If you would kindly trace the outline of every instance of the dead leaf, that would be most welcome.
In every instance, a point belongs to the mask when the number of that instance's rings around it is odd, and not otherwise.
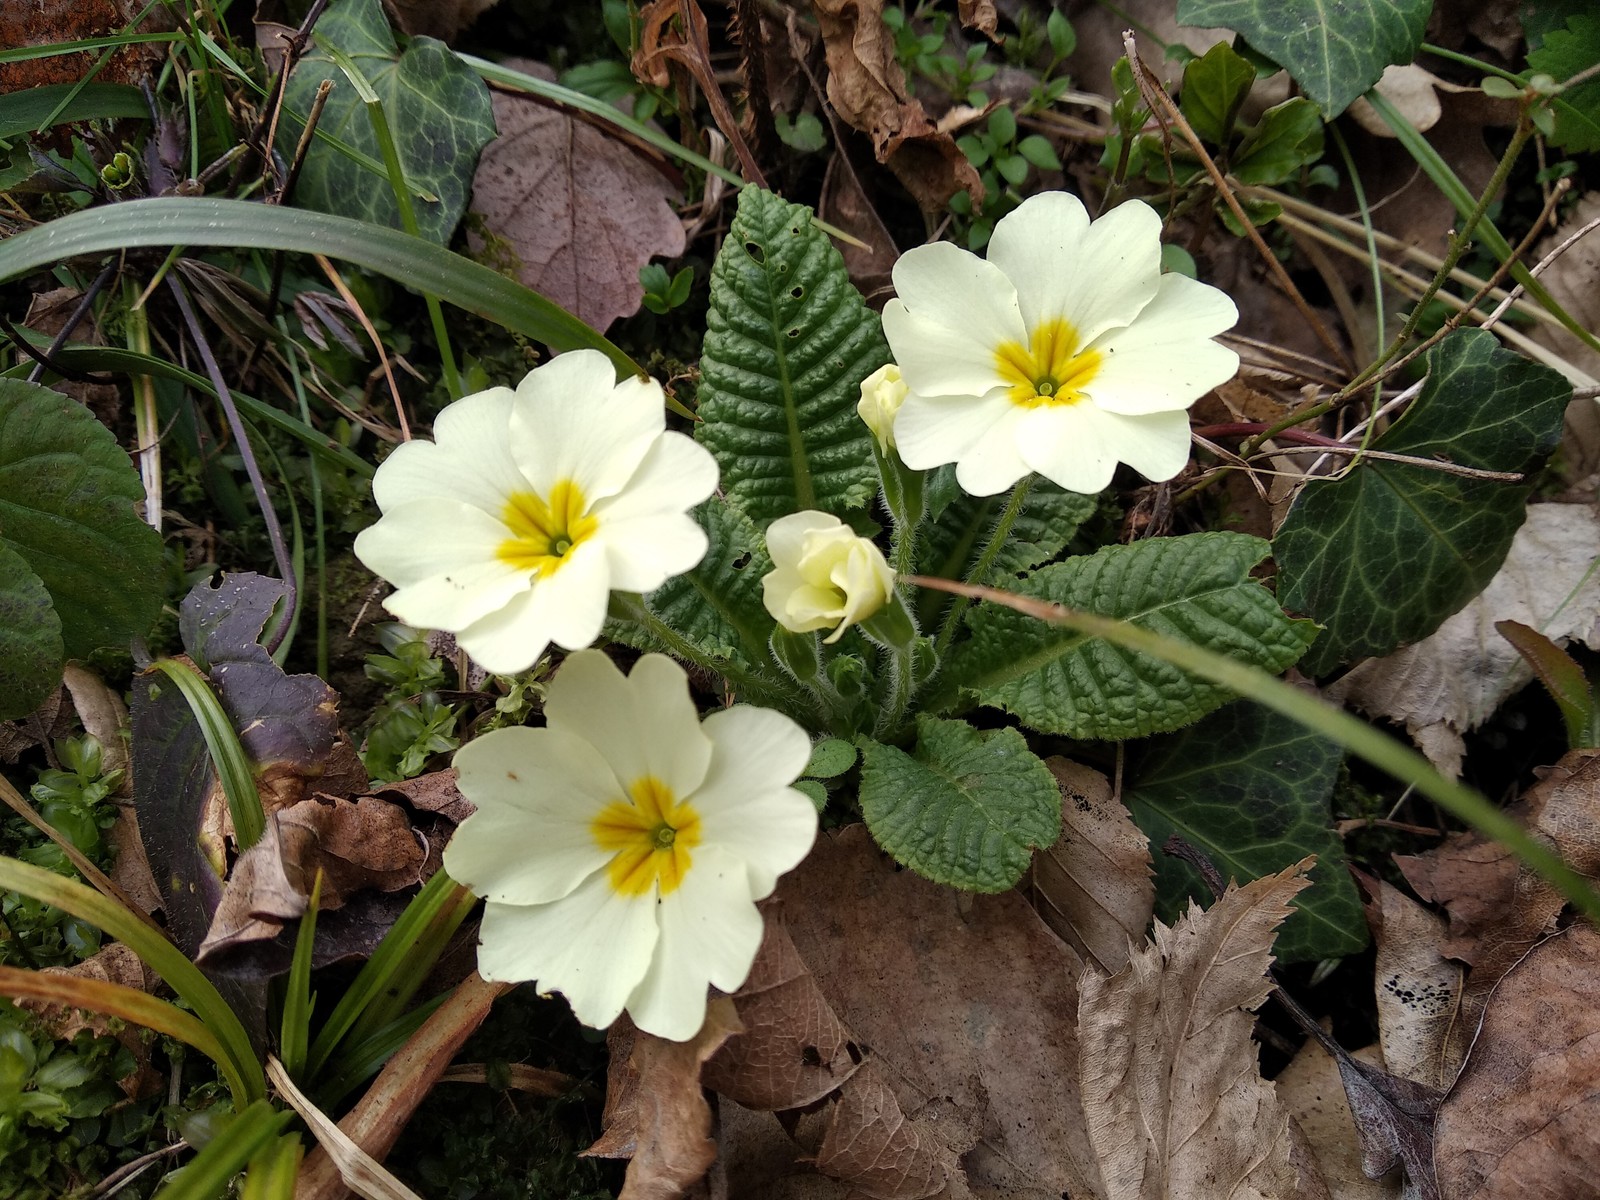
[[[520,280],[588,323],[604,331],[615,319],[637,312],[644,296],[637,272],[655,256],[675,257],[683,253],[686,236],[671,203],[678,190],[661,172],[619,140],[561,110],[544,105],[529,97],[495,89],[491,98],[500,135],[483,150],[474,179],[469,239],[475,255]],[[549,68],[523,60],[506,59],[505,65],[545,78]]]
[[[35,747],[71,734],[75,730],[76,722],[73,706],[63,702],[66,694],[63,688],[56,688],[34,712],[23,718],[0,722],[0,763],[13,764],[25,753]]]
[[[1420,897],[1447,908],[1450,937],[1439,947],[1443,954],[1466,963],[1470,968],[1462,994],[1462,1019],[1468,1032],[1476,1027],[1488,995],[1505,973],[1551,930],[1566,902],[1553,886],[1527,867],[1507,848],[1471,833],[1452,834],[1440,848],[1419,856],[1395,856],[1396,863]],[[1600,878],[1600,750],[1575,750],[1570,752],[1507,813],[1520,821],[1564,859],[1572,869],[1592,879]]]
[[[743,1029],[732,998],[719,996],[710,1001],[702,1029],[688,1042],[673,1042],[637,1030],[625,1016],[613,1024],[607,1040],[611,1052],[602,1135],[585,1155],[630,1159],[620,1200],[675,1200],[703,1177],[717,1157],[716,1142],[711,1138],[712,1115],[701,1084],[702,1066],[731,1038]]]
[[[967,28],[976,30],[995,42],[1002,40],[996,36],[997,26],[997,16],[993,0],[958,0],[958,12],[961,23]]]
[[[1315,1038],[1306,1041],[1289,1065],[1273,1080],[1280,1101],[1314,1153],[1318,1168],[1332,1200],[1398,1200],[1402,1190],[1399,1178],[1368,1179],[1362,1168],[1362,1153],[1359,1137],[1341,1077],[1338,1064]],[[1355,1059],[1378,1065],[1381,1057],[1376,1045],[1352,1052]]]
[[[495,6],[498,0],[385,0],[385,6],[400,29],[410,36],[427,36],[450,42],[460,32],[469,28],[484,12]]]
[[[96,1012],[37,998],[18,998],[15,1002],[19,1008],[29,1011],[51,1036],[67,1042],[85,1029],[98,1037],[114,1037],[128,1049],[134,1060],[134,1069],[117,1082],[127,1099],[135,1099],[153,1094],[163,1086],[165,1077],[150,1064],[151,1041],[141,1028]],[[43,969],[45,974],[54,974],[114,984],[146,992],[155,992],[161,985],[160,977],[146,965],[132,949],[124,943],[112,942],[88,958],[69,967]]]
[[[1046,760],[1062,794],[1062,837],[1034,859],[1030,900],[1048,925],[1081,955],[1109,974],[1126,967],[1131,947],[1142,944],[1153,912],[1154,886],[1147,836],[1136,826],[1122,803],[1112,797],[1110,781],[1097,771],[1058,756]]]
[[[436,814],[453,823],[458,825],[475,811],[475,806],[460,793],[456,785],[456,773],[454,768],[447,768],[397,783],[385,784],[378,789],[379,795],[398,795],[415,809]]]
[[[64,287],[33,295],[22,324],[36,332],[52,338],[59,334],[80,304],[83,294],[78,288]],[[114,384],[62,379],[50,385],[55,390],[76,400],[88,408],[103,423],[114,427],[122,408],[120,392]],[[105,344],[92,313],[80,323],[66,344],[99,346]],[[0,33],[0,45],[10,45],[3,38]],[[0,73],[8,69],[0,64]]]
[[[1329,698],[1405,725],[1418,746],[1443,774],[1459,776],[1464,752],[1463,734],[1477,727],[1532,678],[1532,672],[1511,644],[1493,628],[1499,620],[1514,620],[1537,628],[1560,645],[1570,639],[1600,647],[1600,572],[1590,577],[1589,570],[1600,553],[1600,522],[1591,506],[1549,503],[1532,505],[1502,567],[1484,590],[1429,637],[1388,656],[1359,663],[1325,692]]]
[[[956,193],[966,189],[977,207],[984,201],[984,187],[974,168],[949,134],[938,131],[920,102],[906,93],[903,70],[896,58],[894,36],[882,20],[883,0],[813,0],[829,71],[826,87],[828,101],[849,125],[871,136],[877,161],[886,164],[927,213],[942,210]]]
[[[1600,328],[1600,298],[1593,285],[1600,273],[1600,228],[1590,228],[1600,217],[1600,193],[1590,191],[1579,197],[1556,227],[1537,244],[1528,260],[1540,260],[1574,237],[1579,238],[1539,275],[1551,295],[1584,329]],[[1600,470],[1600,401],[1592,398],[1574,400],[1567,410],[1567,442],[1562,454],[1572,478],[1579,481]],[[1535,341],[1557,353],[1569,365],[1562,370],[1576,387],[1593,387],[1600,378],[1600,354],[1565,329],[1551,329],[1541,324],[1530,333]]]
[[[1465,90],[1456,85],[1447,84],[1425,68],[1416,64],[1393,64],[1385,69],[1375,89],[1420,131],[1430,130],[1440,119],[1442,108],[1436,88],[1453,91]],[[1359,97],[1350,107],[1349,115],[1366,131],[1380,138],[1393,138],[1397,137],[1365,97]]]
[[[1376,892],[1365,908],[1376,947],[1375,991],[1383,1064],[1390,1073],[1444,1090],[1455,1080],[1470,1032],[1460,1012],[1463,973],[1459,964],[1449,960],[1440,950],[1446,936],[1444,920],[1385,882],[1363,883]]]
[[[101,748],[102,772],[108,774],[117,771],[122,773],[116,794],[129,797],[132,793],[128,746],[130,727],[128,711],[120,695],[107,686],[99,676],[79,664],[69,662],[64,667],[63,680],[85,732],[95,737]]]
[[[1172,929],[1156,920],[1150,945],[1132,956],[1127,967],[1111,977],[1089,968],[1082,976],[1078,1009],[1083,1107],[1109,1200],[1189,1200],[1196,1197],[1286,1197],[1300,1195],[1304,1186],[1291,1160],[1288,1118],[1271,1085],[1259,1077],[1250,1013],[1271,993],[1272,940],[1314,860],[1308,858],[1282,872],[1227,891],[1208,911],[1194,904]]]
[[[1559,1200],[1594,1195],[1600,1172],[1600,932],[1579,924],[1539,944],[1501,980],[1489,1003],[1466,1065],[1440,1110],[1437,1125],[1436,1160],[1441,1192],[1452,1200]]]
[[[114,883],[145,912],[153,914],[162,908],[162,897],[149,863],[139,830],[136,810],[130,806],[118,808],[115,819],[105,837],[114,857],[107,873]]]
[[[863,246],[840,241],[839,249],[850,278],[872,307],[879,310],[892,293],[891,271],[900,253],[880,216],[863,191],[860,181],[844,153],[831,158],[825,177],[818,211],[820,216],[860,241]]]

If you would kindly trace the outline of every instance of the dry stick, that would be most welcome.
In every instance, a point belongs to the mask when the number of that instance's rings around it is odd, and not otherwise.
[[[286,590],[284,618],[265,646],[269,653],[277,649],[292,626],[298,609],[299,594],[292,563],[277,515],[243,423],[230,390],[191,306],[183,286],[174,275],[168,275],[165,280],[174,297],[221,405],[236,442],[264,520],[281,580]]]
[[[1530,271],[1530,276],[1537,277],[1583,238],[1600,226],[1600,218],[1594,218],[1564,240],[1536,264]],[[1513,303],[1519,298],[1523,291],[1523,286],[1519,283],[1506,296],[1486,319],[1483,323],[1483,327],[1487,328],[1498,322]]]
[[[711,56],[706,18],[695,0],[678,0],[678,9],[685,36],[682,53],[673,56],[679,59],[699,83],[718,126],[739,158],[744,178],[762,188],[766,188],[765,178],[741,132],[716,80],[710,61]]]
[[[390,364],[382,342],[375,328],[359,303],[330,261],[322,254],[313,255],[344,301],[352,310],[376,349],[389,388],[396,412],[403,442],[412,438],[406,414]]]
[[[269,165],[271,160],[271,141],[263,141],[270,127],[274,137],[288,78],[311,36],[315,25],[327,7],[329,0],[313,0],[306,16],[285,47],[283,64],[274,81],[265,111],[245,141],[262,160],[264,165]],[[247,159],[240,163],[230,183],[229,191],[236,191],[242,183],[244,170],[248,163]]]
[[[1280,287],[1291,300],[1323,345],[1347,368],[1352,365],[1346,351],[1338,345],[1320,319],[1311,308],[1242,208],[1226,180],[1182,113],[1153,76],[1138,54],[1133,31],[1123,32],[1123,42],[1141,93],[1152,110],[1159,109],[1183,136],[1207,172],[1220,195],[1243,229]]]
[[[766,69],[766,41],[756,0],[734,0],[731,30],[740,50],[742,76],[746,97],[747,114],[750,120],[754,152],[760,157],[772,153],[777,135],[772,112]]]
[[[94,302],[111,278],[118,265],[118,259],[112,259],[105,266],[82,295],[74,309],[52,341],[47,352],[52,357],[63,348],[67,340],[91,310]],[[37,360],[27,378],[28,383],[38,383],[46,368],[45,360]]]
[[[1525,474],[1468,467],[1436,459],[1372,450],[1350,445],[1318,433],[1291,428],[1278,432],[1275,440],[1295,442],[1325,454],[1367,457],[1469,478],[1505,482],[1523,482]],[[1269,427],[1263,422],[1236,422],[1200,427],[1192,431],[1197,438],[1246,437],[1260,434]],[[1285,452],[1279,450],[1267,453],[1275,457]]]

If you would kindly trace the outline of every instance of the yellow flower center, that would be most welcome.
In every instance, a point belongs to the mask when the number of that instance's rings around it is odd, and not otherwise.
[[[516,568],[547,577],[554,574],[574,548],[594,533],[600,522],[586,513],[586,501],[581,489],[574,481],[562,479],[552,487],[548,500],[531,491],[514,492],[506,502],[501,518],[513,535],[498,546],[497,557]]]
[[[591,823],[591,832],[600,848],[615,854],[606,869],[614,891],[627,896],[646,895],[656,886],[664,896],[679,887],[692,862],[690,851],[701,842],[700,817],[690,804],[678,801],[672,790],[653,776],[643,776],[627,788],[631,801],[617,800],[606,806]]]
[[[1025,407],[1075,404],[1084,398],[1081,389],[1095,377],[1102,360],[1100,352],[1088,349],[1080,350],[1078,334],[1071,324],[1060,318],[1053,318],[1042,323],[1031,331],[1027,348],[1015,341],[1003,343],[995,351],[998,369],[1003,379],[1010,385],[1009,396],[1013,403]]]

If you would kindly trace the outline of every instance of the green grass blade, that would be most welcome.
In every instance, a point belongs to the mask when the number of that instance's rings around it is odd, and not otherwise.
[[[327,214],[239,201],[196,197],[147,199],[94,208],[58,218],[0,242],[0,283],[69,258],[138,248],[176,246],[268,249],[322,254],[354,263],[560,350],[589,347],[606,353],[622,375],[643,374],[642,368],[598,331],[525,286],[435,244],[399,231]]]
[[[156,1194],[155,1200],[214,1200],[226,1194],[229,1183],[251,1160],[294,1120],[294,1112],[277,1110],[264,1098],[245,1108]]]
[[[261,1148],[248,1164],[248,1172],[240,1187],[239,1194],[240,1200],[295,1200],[297,1177],[305,1147],[299,1136],[292,1134],[285,1134]]]
[[[73,84],[46,85],[0,96],[0,138],[11,138],[35,132],[55,113],[55,123],[117,118],[150,118],[149,109],[138,89],[126,85],[95,83],[81,88],[73,95]]]
[[[358,1087],[377,1073],[451,994],[445,992],[423,1003],[363,1039],[348,1038],[326,1064],[317,1091],[319,1103],[325,1108],[336,1108]]]
[[[314,998],[310,984],[316,924],[323,874],[319,868],[306,911],[300,919],[286,990],[280,1028],[279,1055],[291,1077],[296,1077],[303,1071],[309,1043],[309,1027]]]
[[[205,975],[175,946],[132,913],[83,884],[16,859],[0,856],[0,891],[14,891],[59,908],[126,944],[175,991],[214,1035],[232,1069],[227,1071],[236,1104],[242,1105],[265,1095],[265,1078],[243,1025]]]
[[[239,848],[242,852],[256,844],[264,833],[265,815],[249,759],[229,718],[206,680],[185,663],[174,659],[159,659],[152,665],[173,681],[188,703],[200,728],[227,800]]]

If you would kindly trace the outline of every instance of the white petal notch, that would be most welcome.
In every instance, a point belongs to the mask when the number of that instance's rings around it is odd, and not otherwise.
[[[706,554],[707,539],[688,511],[713,493],[719,476],[713,457],[689,437],[665,430],[664,393],[656,381],[632,378],[617,383],[611,361],[594,349],[565,353],[529,373],[514,390],[502,387],[464,397],[442,410],[434,422],[435,440],[402,444],[379,468],[372,488],[383,515],[356,538],[355,553],[365,566],[396,587],[384,606],[407,624],[450,632],[473,659],[493,674],[511,674],[531,667],[552,643],[568,650],[583,649],[598,637],[611,590],[646,592],[695,567]]]
[[[549,688],[546,730],[502,728],[469,742],[454,757],[459,789],[477,809],[458,829],[443,854],[450,876],[487,900],[478,955],[479,974],[490,981],[534,981],[541,990],[563,993],[581,1022],[603,1028],[625,1010],[648,1033],[679,1042],[693,1038],[704,1021],[708,985],[731,993],[747,976],[760,942],[762,919],[755,903],[772,893],[780,874],[802,862],[817,836],[817,813],[810,799],[791,786],[810,759],[810,740],[799,725],[777,712],[745,706],[718,711],[699,723],[683,668],[661,655],[643,655],[626,677],[603,653],[590,649],[568,656]]]
[[[1211,339],[1237,323],[1237,308],[1223,291],[1180,276],[1159,274],[1161,218],[1144,202],[1130,199],[1091,223],[1081,201],[1065,192],[1033,196],[996,224],[987,261],[945,242],[909,250],[893,269],[897,295],[883,310],[884,330],[909,391],[894,413],[891,437],[907,467],[923,470],[954,462],[962,489],[977,496],[999,494],[1034,470],[1071,492],[1096,492],[1108,486],[1120,461],[1158,481],[1173,478],[1189,460],[1187,409],[1238,371],[1238,355]]]

